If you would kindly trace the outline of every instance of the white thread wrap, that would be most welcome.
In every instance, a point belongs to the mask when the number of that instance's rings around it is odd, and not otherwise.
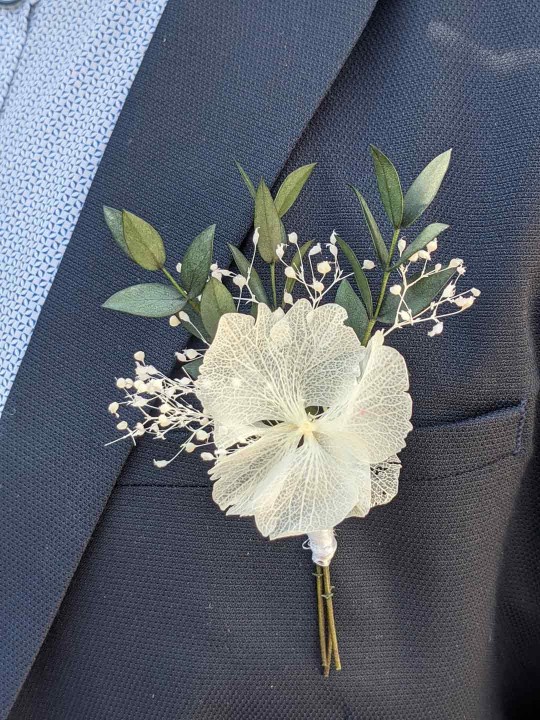
[[[320,566],[325,567],[329,566],[337,548],[337,541],[334,533],[334,529],[330,528],[310,533],[308,533],[308,539],[309,547],[312,553],[312,558],[314,563]]]

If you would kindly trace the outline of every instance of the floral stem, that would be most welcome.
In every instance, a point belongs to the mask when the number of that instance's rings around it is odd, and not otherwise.
[[[328,635],[327,645],[326,652],[327,663],[324,669],[323,673],[324,677],[329,677],[331,668],[333,649],[333,644],[332,639],[330,635]]]
[[[318,565],[316,565],[315,578],[316,576],[317,607],[319,639],[320,644],[321,662],[325,675],[329,669],[329,663],[327,654],[326,641],[325,614],[323,592],[323,577],[322,568]]]
[[[276,280],[276,276],[275,267],[276,263],[275,258],[270,265],[270,272],[272,292],[274,309],[277,309],[277,301]]]
[[[334,657],[334,663],[337,671],[341,671],[341,664],[334,615],[332,589],[330,571],[330,566],[323,567],[324,584],[326,604],[328,631],[332,646]]]
[[[392,259],[395,251],[396,246],[399,236],[400,228],[394,229],[394,231],[388,254],[386,265],[383,273],[378,301],[373,315],[369,322],[362,340],[362,345],[367,345],[381,309],[384,299],[387,285],[391,272]]]
[[[161,269],[165,276],[173,286],[181,295],[187,299],[187,293],[176,281],[169,271],[163,266]],[[195,311],[199,312],[199,306],[197,302],[193,299],[189,299],[188,301]]]

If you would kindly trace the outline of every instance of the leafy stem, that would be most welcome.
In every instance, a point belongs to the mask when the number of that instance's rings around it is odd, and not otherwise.
[[[165,267],[161,267],[162,272],[172,285],[183,297],[187,299],[189,303],[196,312],[199,312],[199,305],[196,301],[192,299],[188,299],[188,295],[186,291],[180,286],[169,271]]]
[[[273,303],[274,309],[277,309],[277,302],[276,279],[276,274],[275,267],[276,263],[275,258],[270,265],[270,272],[272,292]]]
[[[362,344],[365,346],[369,340],[382,306],[386,292],[388,281],[392,271],[392,260],[399,236],[400,229],[399,227],[394,230],[382,278],[380,291],[377,303],[372,317],[369,321],[364,335],[362,339]]]

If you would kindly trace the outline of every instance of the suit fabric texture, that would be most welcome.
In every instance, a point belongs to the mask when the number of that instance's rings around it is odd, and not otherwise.
[[[395,0],[292,3],[219,0],[209,8],[191,0],[169,2],[123,109],[2,416],[2,607],[2,716],[11,720],[191,719],[324,720],[515,720],[540,716],[540,499],[536,447],[539,124],[540,9],[525,0],[484,2]],[[404,465],[398,497],[363,520],[349,519],[338,528],[339,551],[332,565],[344,671],[324,681],[319,670],[311,560],[298,538],[271,543],[259,537],[250,519],[226,518],[213,503],[205,466],[190,455],[157,472],[151,458],[165,456],[175,443],[103,447],[115,432],[105,407],[114,398],[113,377],[130,372],[132,351],[142,349],[165,370],[186,338],[162,322],[105,313],[98,305],[116,289],[149,279],[146,273],[126,263],[109,238],[100,213],[103,204],[129,208],[159,227],[173,259],[204,226],[216,221],[219,262],[227,263],[226,242],[242,243],[249,229],[252,207],[232,160],[275,183],[300,164],[317,161],[319,166],[285,224],[303,237],[325,240],[335,227],[364,258],[373,255],[357,204],[345,182],[361,187],[381,220],[367,149],[371,141],[393,158],[406,185],[433,156],[453,146],[453,163],[440,195],[424,218],[452,225],[440,242],[441,258],[465,257],[470,284],[483,289],[478,305],[433,339],[417,328],[394,336],[411,370],[415,428],[402,455]]]

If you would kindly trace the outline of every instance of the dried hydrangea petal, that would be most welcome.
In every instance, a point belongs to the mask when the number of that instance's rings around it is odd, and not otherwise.
[[[332,405],[350,395],[354,387],[364,349],[351,328],[345,326],[346,312],[336,304],[328,304],[314,309],[307,300],[300,300],[284,315],[282,311],[271,312],[266,305],[260,305],[256,322],[249,315],[229,314],[222,317],[216,336],[204,359],[197,385],[197,394],[206,412],[224,429],[223,434],[234,442],[250,426],[262,421],[303,422],[306,407]],[[234,428],[243,428],[236,435]]]

